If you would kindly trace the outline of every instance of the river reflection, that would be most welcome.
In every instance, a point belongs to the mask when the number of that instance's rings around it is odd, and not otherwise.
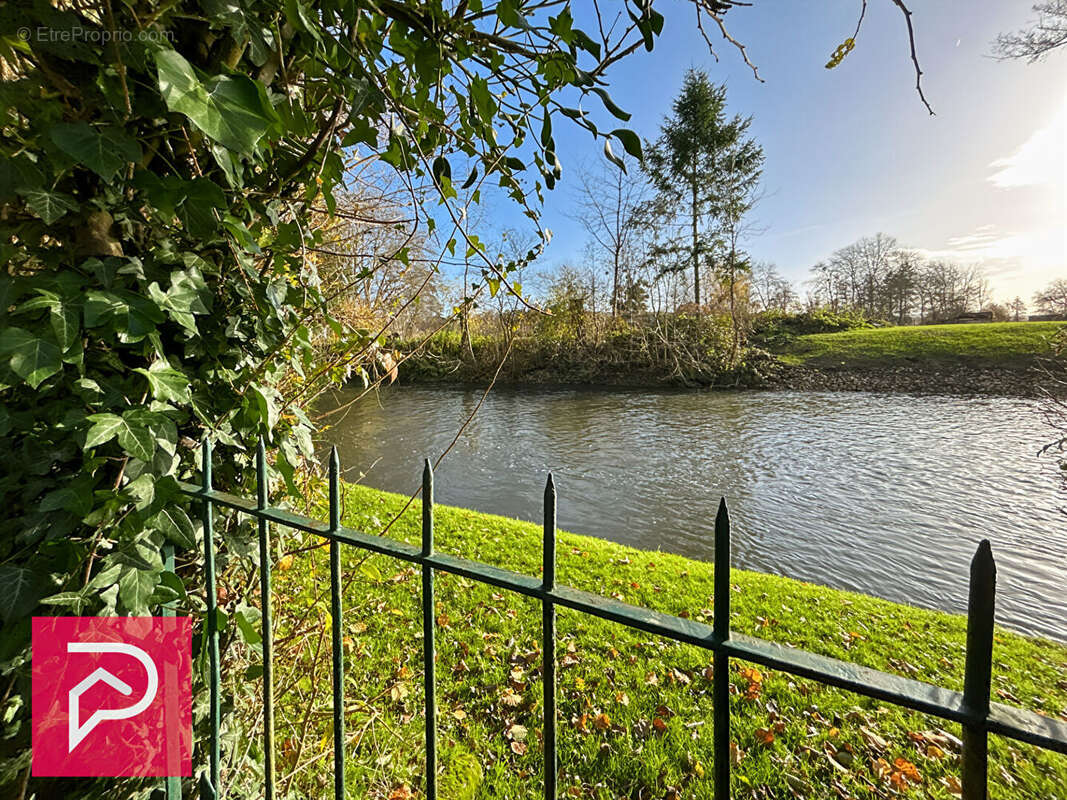
[[[1049,435],[1035,402],[1004,398],[971,399],[854,393],[711,393],[583,390],[520,391],[495,389],[436,473],[438,501],[539,522],[545,474],[552,470],[559,491],[559,527],[643,548],[659,549],[711,561],[714,514],[720,494],[726,496],[733,516],[735,565],[938,609],[965,612],[968,563],[980,538],[991,539],[998,565],[998,623],[1067,641],[1067,520],[1058,509],[1067,499],[1059,489],[1053,462],[1035,455]],[[366,473],[364,484],[407,494],[418,488],[423,457],[441,454],[480,399],[481,391],[400,388],[361,400],[343,416],[330,417],[329,439],[339,447],[344,465]],[[341,392],[323,407],[355,396]]]

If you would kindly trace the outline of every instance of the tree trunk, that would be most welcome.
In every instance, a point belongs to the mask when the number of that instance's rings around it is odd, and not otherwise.
[[[736,278],[736,256],[734,248],[731,248],[729,259],[729,297],[732,331],[732,342],[731,365],[736,364],[738,359],[739,349],[739,325],[737,317],[735,292]]]
[[[692,255],[694,278],[694,299],[699,313],[701,301],[700,284],[700,276],[698,250],[698,210],[697,187],[694,179],[692,186]]]
[[[611,313],[613,321],[617,317],[618,305],[619,287],[620,255],[617,247],[614,253],[613,285],[611,299]]]

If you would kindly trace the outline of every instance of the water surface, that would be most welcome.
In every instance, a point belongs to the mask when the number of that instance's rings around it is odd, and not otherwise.
[[[551,469],[559,492],[559,527],[642,548],[660,549],[711,562],[714,515],[720,495],[726,497],[732,513],[734,565],[932,608],[965,612],[968,564],[980,539],[990,538],[998,566],[998,623],[1067,641],[1067,518],[1059,510],[1067,501],[1057,482],[1054,463],[1035,454],[1050,435],[1036,402],[1006,398],[955,398],[853,393],[712,393],[584,390],[494,390],[438,469],[435,484],[437,501],[539,522],[545,476]],[[364,399],[328,421],[350,480],[364,472],[364,484],[409,494],[419,487],[422,458],[441,454],[480,400],[481,391],[402,388]],[[355,395],[342,392],[331,402],[342,403]]]

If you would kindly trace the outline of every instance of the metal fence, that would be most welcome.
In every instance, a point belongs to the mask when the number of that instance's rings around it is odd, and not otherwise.
[[[339,458],[335,447],[329,458],[329,519],[327,524],[268,505],[266,453],[261,440],[257,452],[258,498],[254,501],[212,489],[211,444],[205,440],[202,450],[202,485],[180,484],[184,493],[200,502],[204,528],[207,613],[204,637],[208,650],[211,736],[207,747],[208,769],[200,788],[202,798],[222,797],[225,787],[220,786],[220,673],[213,518],[216,507],[230,509],[258,520],[262,614],[262,697],[264,709],[265,798],[275,798],[270,525],[311,533],[329,540],[330,564],[334,778],[334,800],[345,797],[342,630],[341,546],[349,546],[409,562],[421,568],[424,661],[426,768],[425,797],[437,799],[437,759],[435,669],[434,573],[438,571],[457,575],[538,600],[542,605],[544,795],[547,800],[557,800],[556,607],[568,608],[642,631],[713,652],[713,779],[716,799],[730,798],[729,659],[737,658],[962,725],[962,800],[987,799],[988,735],[995,734],[1067,755],[1067,722],[990,701],[996,568],[988,541],[982,541],[971,563],[964,688],[958,692],[730,631],[730,520],[725,499],[720,501],[715,522],[713,626],[638,607],[556,584],[556,493],[550,474],[544,493],[543,577],[537,578],[438,552],[434,550],[433,475],[429,461],[425,463],[422,485],[422,547],[346,528],[340,524]],[[168,800],[181,800],[179,782],[168,779],[164,789]]]

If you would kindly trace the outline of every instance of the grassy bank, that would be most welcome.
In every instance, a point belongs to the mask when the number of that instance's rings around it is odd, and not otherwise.
[[[712,798],[710,654],[564,610],[559,615],[560,796],[591,798]],[[734,756],[733,789],[738,798],[953,798],[959,769],[957,726],[737,662],[731,668]],[[541,798],[540,605],[467,580],[441,574],[437,579],[437,662],[442,798]],[[350,796],[401,800],[422,795],[420,576],[402,563],[345,549],[345,639]],[[964,663],[965,619],[775,577],[734,570],[732,629],[960,690]],[[289,551],[276,568],[279,776],[294,796],[323,796],[330,785],[328,562],[325,549],[295,537],[281,543]],[[711,564],[562,533],[559,548],[559,582],[643,606],[710,622],[713,585]],[[994,698],[1060,716],[1067,714],[1067,647],[1002,631],[995,636]],[[461,509],[437,506],[438,549],[531,574],[540,569],[540,527]],[[991,774],[994,799],[1067,800],[1067,759],[993,737]],[[379,531],[398,514],[406,498],[351,485],[344,490],[344,521],[361,530]],[[418,543],[421,508],[416,503],[392,525],[390,536]],[[241,682],[235,690],[255,692],[255,683]]]
[[[1017,367],[1032,364],[1037,358],[1048,354],[1050,338],[1065,325],[1060,322],[1003,322],[858,329],[839,332],[801,335],[782,347],[776,354],[785,363],[819,368],[826,367],[866,368],[883,366],[964,364],[974,366]]]

